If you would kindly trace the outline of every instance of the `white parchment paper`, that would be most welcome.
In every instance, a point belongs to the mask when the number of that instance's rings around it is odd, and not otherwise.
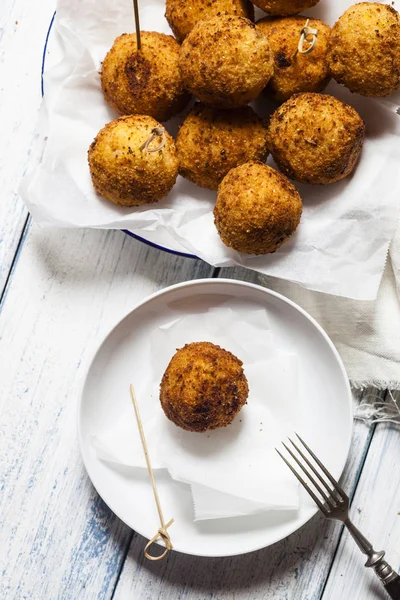
[[[134,30],[131,4],[125,0],[59,0],[56,19],[51,36],[53,50],[61,60],[45,74],[45,96],[41,119],[41,130],[47,141],[40,165],[33,164],[22,188],[22,197],[38,223],[44,226],[128,229],[154,243],[194,254],[216,266],[242,265],[266,274],[296,282],[310,289],[369,301],[376,297],[390,242],[395,230],[398,216],[400,179],[400,118],[396,113],[399,93],[386,100],[362,98],[331,82],[327,91],[354,106],[367,123],[367,136],[360,161],[354,174],[343,181],[330,186],[297,185],[304,202],[302,221],[295,236],[273,255],[254,257],[241,255],[223,245],[214,227],[212,211],[216,197],[215,192],[201,189],[180,177],[168,197],[155,206],[132,208],[118,207],[98,196],[92,186],[87,161],[87,149],[101,127],[117,116],[103,99],[98,71],[102,60],[118,34]],[[170,33],[164,14],[164,0],[141,0],[141,29]],[[354,2],[349,0],[321,1],[319,5],[306,13],[320,17],[330,24]],[[257,111],[266,116],[272,110],[265,99],[258,99]],[[174,135],[178,129],[179,117],[166,125]],[[398,10],[400,1],[392,3]]]
[[[154,469],[166,468],[173,479],[191,485],[194,504],[194,516],[196,520],[246,515],[268,510],[293,510],[298,507],[299,499],[297,482],[276,453],[274,448],[298,426],[298,376],[296,355],[279,350],[270,330],[265,309],[256,310],[244,321],[245,315],[231,303],[229,307],[224,304],[211,310],[200,319],[196,314],[175,319],[153,332],[151,339],[151,368],[145,378],[139,403],[147,404],[143,423],[152,463]],[[159,384],[163,373],[176,349],[189,342],[205,340],[216,343],[233,352],[243,361],[250,391],[247,405],[243,408],[230,426],[212,431],[200,433],[187,432],[174,425],[164,415],[159,400]],[[92,442],[98,457],[112,465],[122,464],[129,467],[146,468],[133,408],[127,392],[126,409],[104,428],[93,432]]]

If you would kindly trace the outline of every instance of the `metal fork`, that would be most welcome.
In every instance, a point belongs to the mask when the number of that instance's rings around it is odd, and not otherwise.
[[[289,440],[297,454],[283,442],[283,446],[310,481],[313,487],[309,485],[292,465],[278,449],[275,449],[315,502],[326,518],[342,522],[346,527],[362,552],[368,557],[365,567],[372,567],[384,586],[390,597],[394,600],[400,600],[400,577],[383,559],[385,551],[376,552],[370,543],[355,526],[349,518],[349,499],[343,489],[333,477],[305,442],[296,434],[307,454],[289,438]],[[302,458],[305,464],[299,460],[298,455]],[[322,476],[321,471],[325,475],[326,479]],[[311,457],[315,463],[311,462]]]

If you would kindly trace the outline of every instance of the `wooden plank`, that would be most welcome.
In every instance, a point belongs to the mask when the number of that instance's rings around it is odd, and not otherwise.
[[[0,426],[0,561],[2,572],[0,583],[0,598],[52,600],[56,597],[65,599],[110,598],[132,534],[103,504],[89,482],[80,458],[76,430],[76,408],[78,392],[89,361],[95,348],[114,324],[145,296],[167,285],[190,279],[211,276],[214,270],[200,261],[176,257],[148,247],[117,231],[76,230],[72,231],[41,230],[33,225],[29,231],[7,294],[0,325],[0,409],[1,413]]]
[[[400,479],[399,475],[400,449],[399,425],[390,424],[377,424],[356,492],[351,513],[354,523],[371,542],[376,550],[385,550],[387,562],[400,573]],[[365,559],[348,532],[344,531],[333,567],[330,573],[322,600],[335,600],[339,598],[355,600],[363,600],[373,598],[385,600],[387,596],[373,571],[364,567]]]
[[[41,101],[41,67],[43,47],[48,27],[55,5],[54,0],[42,0],[38,2],[26,2],[26,0],[7,0],[0,3],[0,97],[0,127],[2,143],[0,147],[0,188],[1,192],[0,211],[0,299],[4,288],[27,220],[27,211],[18,196],[18,189],[27,168],[32,144],[36,135],[36,126],[38,111]]]

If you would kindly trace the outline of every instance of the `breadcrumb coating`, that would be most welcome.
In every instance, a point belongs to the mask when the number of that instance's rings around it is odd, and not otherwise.
[[[101,72],[101,83],[104,96],[107,102],[121,115],[137,114],[148,115],[159,121],[165,121],[181,111],[186,105],[190,98],[189,94],[185,91],[178,64],[180,47],[177,41],[171,36],[156,32],[149,32],[141,31],[141,50],[137,52],[136,34],[124,34],[116,38],[112,47],[103,61]]]
[[[337,82],[343,84],[351,90],[365,96],[378,97],[390,95],[400,86],[400,14],[391,6],[386,4],[363,2],[350,7],[333,26],[328,49],[328,62],[332,75]]]
[[[253,0],[253,4],[272,16],[287,16],[297,14],[316,5],[320,0]]]
[[[189,2],[186,0],[166,0],[166,11],[165,16],[175,36],[179,41],[183,41],[194,27],[198,21],[206,18],[217,17],[223,15],[230,15],[244,17],[254,21],[254,8],[249,0],[206,0],[192,0]]]
[[[209,342],[194,342],[186,345],[177,351],[171,360],[163,376],[160,387],[160,399],[161,405],[167,417],[178,426],[188,431],[201,432],[229,425],[242,407],[247,402],[248,392],[248,384],[243,369],[243,362],[226,350]]]
[[[258,255],[275,252],[295,231],[300,221],[302,210],[302,203],[299,193],[286,177],[271,167],[258,162],[251,162],[232,169],[224,179],[218,189],[217,202],[214,209],[215,225],[224,244],[242,253]]]
[[[273,62],[268,39],[250,20],[241,17],[221,16],[200,21],[186,38],[181,46],[179,63],[185,87],[200,100],[206,104],[221,108],[233,108],[243,106],[255,99],[266,85],[273,74]]]
[[[165,131],[165,146],[157,152],[148,152],[140,147],[150,138],[153,128],[162,126],[151,117],[142,115],[132,115],[118,118],[102,128],[89,148],[88,155],[89,166],[93,184],[97,192],[113,203],[124,206],[138,206],[143,204],[157,202],[167,195],[175,183],[178,172],[178,159],[174,141],[169,134]],[[155,149],[160,143],[160,138],[156,137],[149,147]]]
[[[179,173],[183,176],[199,186],[211,189],[216,189],[224,177],[232,168],[251,160],[265,161],[268,155],[267,144],[267,127],[265,122],[248,106],[242,108],[227,110],[216,109],[200,103],[195,105],[184,121],[179,131],[176,142],[179,160]]]
[[[355,109],[332,96],[313,93],[301,93],[293,96],[278,108],[271,117],[268,134],[269,149],[280,170],[291,179],[314,184],[331,184],[349,175],[355,167],[360,155],[365,135],[365,124]]]
[[[301,16],[293,17],[265,18],[257,22],[257,27],[267,35],[273,55],[275,71],[266,89],[277,102],[283,102],[296,93],[305,92],[320,92],[326,87],[330,79],[330,74],[327,59],[328,44],[330,33],[330,27],[318,19],[309,19],[309,27],[318,30],[317,42],[313,50],[308,54],[300,54],[297,50],[301,32],[308,18]]]

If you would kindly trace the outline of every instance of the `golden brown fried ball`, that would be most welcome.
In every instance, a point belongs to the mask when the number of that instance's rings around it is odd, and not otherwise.
[[[138,206],[143,204],[157,202],[167,195],[175,183],[178,171],[178,160],[175,145],[171,136],[165,131],[165,146],[156,152],[149,152],[141,146],[151,137],[153,129],[162,126],[150,116],[134,115],[121,117],[107,124],[98,134],[89,149],[88,156],[90,171],[94,187],[98,193],[116,204],[124,206]],[[157,135],[153,141],[149,144],[148,149],[153,150],[159,146],[162,140],[162,136]]]
[[[165,16],[175,36],[179,41],[183,41],[193,28],[197,22],[203,19],[227,14],[244,17],[254,21],[254,8],[249,0],[192,0],[189,2],[186,0],[166,0],[166,11]]]
[[[217,189],[219,184],[230,169],[251,160],[265,161],[268,155],[267,144],[267,128],[265,122],[259,118],[250,106],[225,111],[198,103],[193,108],[184,121],[180,129],[176,140],[179,162],[179,173],[183,176],[199,186],[211,189]]]
[[[398,12],[391,6],[385,4],[362,2],[351,7],[341,16],[332,29],[328,52],[328,62],[332,75],[338,83],[343,84],[353,92],[372,97],[389,95],[400,86],[400,17]]]
[[[221,16],[200,21],[182,43],[180,54],[180,65],[185,87],[203,102],[221,108],[232,108],[244,106],[258,96],[273,74],[273,62],[268,41],[265,35],[257,29],[253,22],[241,17]]]
[[[141,34],[142,49],[137,52],[136,34],[124,34],[116,38],[112,47],[103,61],[101,72],[101,83],[105,99],[117,112],[123,115],[132,114],[142,114],[149,115],[160,121],[165,121],[182,110],[189,100],[189,96],[184,89],[182,78],[178,67],[179,51],[180,47],[177,41],[171,36],[156,32],[143,32]]]
[[[185,430],[199,432],[226,426],[231,423],[236,415],[247,401],[248,393],[248,383],[242,367],[243,363],[231,353],[209,342],[198,342],[189,344],[178,350],[171,360],[163,376],[160,387],[160,399],[162,407],[168,419]]]
[[[293,96],[276,110],[271,119],[268,132],[269,148],[275,161],[283,173],[292,179],[313,184],[328,184],[333,183],[349,175],[355,167],[360,154],[365,135],[365,124],[354,108],[329,95],[310,93],[304,93]]]
[[[277,16],[287,16],[297,14],[316,5],[320,0],[253,0],[253,4],[261,9],[270,15]]]
[[[318,19],[309,19],[309,27],[318,30],[317,43],[313,50],[308,54],[302,54],[297,52],[301,32],[308,18],[300,16],[299,17],[265,18],[257,23],[257,27],[267,35],[273,55],[275,66],[275,72],[267,87],[276,101],[283,102],[295,93],[304,92],[318,92],[324,90],[330,79],[330,75],[327,60],[327,53],[330,27]],[[307,49],[307,42],[303,45]]]
[[[285,176],[268,166],[258,162],[250,162],[231,170],[219,186],[217,201],[214,210],[215,224],[221,239],[224,244],[242,253],[259,255],[275,252],[295,231],[300,221],[302,210],[302,202],[298,192]]]

